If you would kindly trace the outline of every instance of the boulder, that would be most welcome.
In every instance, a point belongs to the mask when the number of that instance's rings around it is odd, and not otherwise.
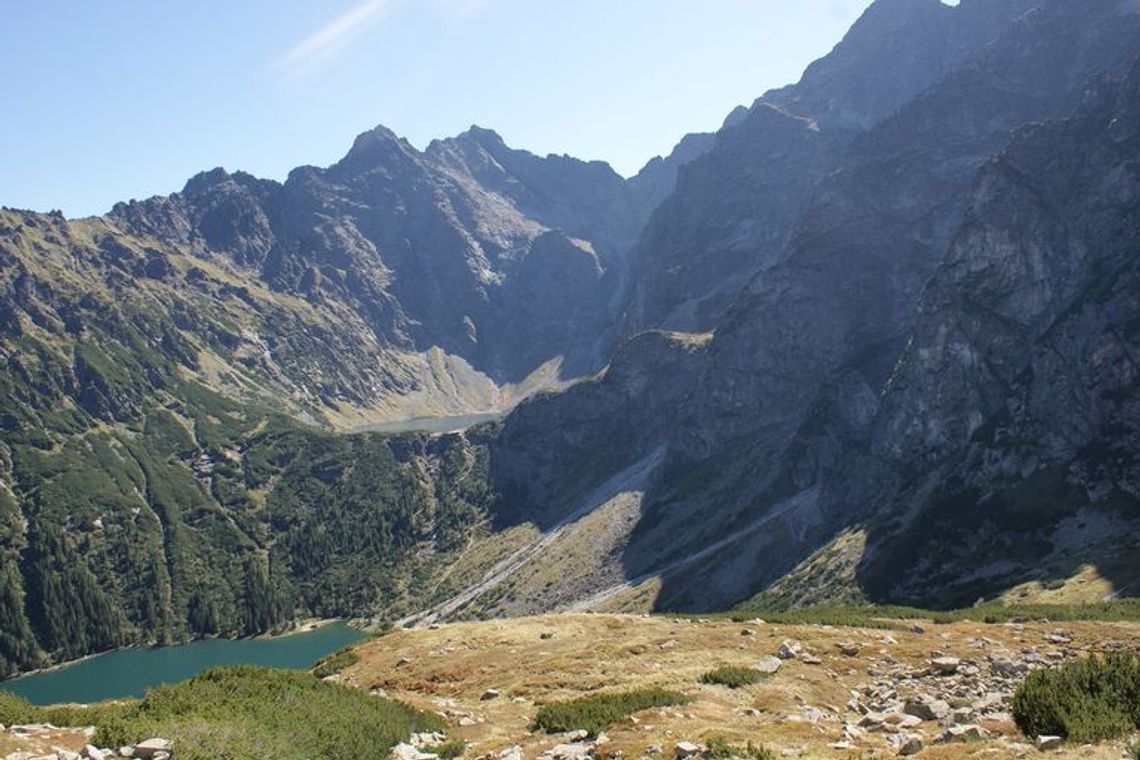
[[[797,657],[802,651],[802,645],[799,641],[792,639],[782,641],[776,653],[776,657],[785,660]]]
[[[134,757],[143,760],[156,760],[156,755],[161,752],[167,753],[168,755],[173,753],[173,742],[168,739],[155,737],[142,741],[135,745],[134,750]]]
[[[924,748],[924,743],[921,736],[914,734],[903,735],[901,741],[898,746],[898,755],[903,756],[908,756],[916,754]]]
[[[930,663],[933,669],[937,672],[944,675],[950,675],[956,673],[960,665],[960,659],[946,656],[933,658]]]
[[[705,746],[696,743],[685,741],[675,744],[675,759],[682,760],[699,755],[705,751]]]
[[[110,750],[106,750],[98,748],[88,743],[81,751],[81,756],[90,760],[109,760],[113,754]]]
[[[781,666],[782,662],[779,657],[771,656],[767,656],[759,660],[752,668],[764,674],[773,674],[777,672]]]
[[[405,743],[399,743],[392,748],[390,752],[390,757],[394,760],[435,760],[437,755],[430,753],[424,752],[411,744]]]
[[[963,742],[983,739],[988,738],[989,734],[985,729],[977,725],[969,724],[968,725],[954,726],[939,734],[936,740],[939,743],[946,743]]]
[[[947,716],[951,711],[950,705],[944,701],[940,700],[925,700],[913,699],[906,702],[902,711],[909,715],[914,716],[924,721],[931,721],[940,720]]]

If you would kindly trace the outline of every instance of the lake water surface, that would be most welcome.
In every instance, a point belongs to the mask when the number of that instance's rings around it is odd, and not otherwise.
[[[429,417],[420,417],[390,422],[372,423],[353,428],[348,432],[376,432],[388,434],[397,434],[410,432],[448,433],[464,430],[475,425],[494,420],[504,416],[504,412],[484,412],[464,415]]]
[[[89,703],[107,699],[142,696],[145,689],[161,684],[181,681],[214,666],[232,664],[251,664],[290,669],[305,669],[323,656],[363,638],[364,634],[343,623],[332,623],[307,632],[275,637],[235,640],[213,639],[166,647],[126,649],[96,656],[67,666],[2,682],[0,688],[17,694],[37,704],[49,704],[66,702]]]

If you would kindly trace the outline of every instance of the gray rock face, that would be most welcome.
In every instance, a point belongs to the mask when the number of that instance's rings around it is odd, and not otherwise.
[[[475,127],[454,138],[435,141],[422,153],[382,126],[360,135],[346,157],[329,168],[300,167],[282,184],[218,169],[193,177],[180,194],[116,206],[110,217],[129,231],[188,244],[229,258],[254,272],[274,289],[318,303],[336,300],[361,317],[382,345],[421,351],[435,345],[462,357],[499,381],[520,380],[547,359],[562,357],[567,377],[601,366],[626,266],[626,253],[652,210],[672,188],[678,169],[707,148],[707,140],[694,134],[672,156],[650,164],[646,176],[626,182],[606,164],[555,156],[543,158],[507,147],[495,132]]]
[[[717,325],[700,382],[688,397],[659,482],[627,557],[631,575],[640,576],[662,561],[662,545],[675,555],[678,535],[694,550],[736,532],[742,539],[710,562],[702,579],[679,577],[664,587],[660,603],[668,607],[730,604],[765,582],[751,568],[774,581],[834,534],[835,523],[846,525],[891,503],[896,473],[883,473],[868,460],[868,445],[881,420],[883,398],[916,323],[925,313],[922,291],[960,229],[975,176],[1023,124],[1072,113],[1085,96],[1084,83],[1101,72],[1125,72],[1137,53],[1138,16],[1109,1],[1084,6],[1045,1],[1038,8],[990,31],[994,39],[900,109],[854,139],[844,154],[842,168],[818,182],[776,262],[749,282]],[[1040,282],[1019,298],[1026,304],[1048,297]],[[902,458],[921,469],[924,455],[912,449]],[[717,155],[716,149],[685,172],[689,177]],[[923,387],[915,395],[932,399],[938,392]],[[709,599],[710,586],[723,595]]]

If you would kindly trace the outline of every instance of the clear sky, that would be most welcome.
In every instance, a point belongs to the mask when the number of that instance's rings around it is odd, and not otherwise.
[[[871,0],[326,0],[186,0],[40,0],[7,3],[0,60],[6,83],[0,98],[0,205],[41,210],[59,208],[71,217],[106,212],[115,201],[178,191],[190,175],[218,165],[280,180],[297,164],[330,165],[346,152],[356,134],[382,123],[421,148],[432,138],[453,135],[474,124],[497,130],[512,147],[609,161],[621,174],[632,174],[654,155],[666,153],[685,132],[714,130],[734,106],[749,103],[767,89],[797,80],[806,64],[830,50]]]

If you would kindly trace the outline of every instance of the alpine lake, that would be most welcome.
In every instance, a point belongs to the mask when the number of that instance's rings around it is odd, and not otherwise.
[[[178,682],[219,665],[248,664],[288,669],[306,669],[326,655],[364,638],[365,634],[340,621],[300,632],[246,639],[205,639],[181,645],[124,649],[93,656],[73,663],[0,682],[0,688],[23,697],[36,704],[89,703],[118,698],[141,697],[146,689],[162,684]]]

